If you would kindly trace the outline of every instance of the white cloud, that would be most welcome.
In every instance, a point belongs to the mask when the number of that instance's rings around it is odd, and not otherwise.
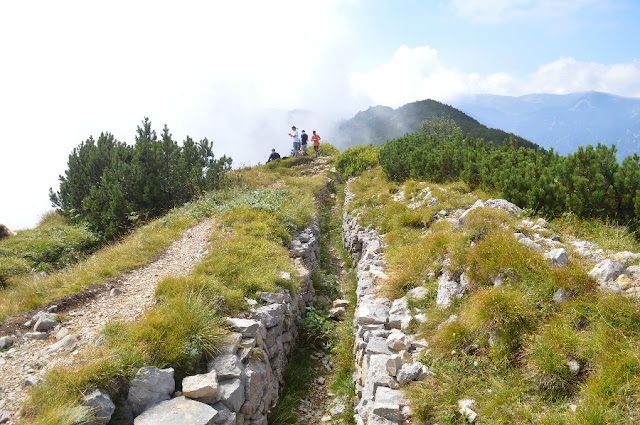
[[[287,114],[274,121],[265,109],[312,108],[336,115],[348,107],[348,85],[345,74],[346,60],[350,52],[350,27],[339,12],[345,0],[310,2],[286,0],[230,2],[212,1],[114,1],[103,3],[76,1],[42,2],[1,2],[0,7],[0,113],[0,138],[4,163],[0,170],[0,179],[3,183],[3,197],[0,203],[0,221],[12,228],[32,226],[38,216],[48,208],[48,187],[57,187],[57,176],[65,171],[68,153],[83,140],[102,131],[110,131],[120,140],[133,142],[136,127],[144,116],[149,116],[158,132],[165,122],[179,142],[188,134],[197,139],[207,137],[214,142],[215,155],[230,154],[236,164],[264,161],[272,146],[289,146]],[[309,124],[322,129],[320,121]],[[332,98],[337,108],[328,108]]]
[[[505,72],[495,73],[483,76],[445,67],[438,58],[438,51],[429,47],[408,48],[402,45],[392,57],[389,62],[367,72],[351,73],[350,80],[353,90],[357,93],[369,96],[375,104],[397,107],[405,103],[429,98],[446,102],[461,96],[482,93],[506,95],[521,95],[531,93],[543,93],[564,94],[582,91],[601,91],[628,97],[640,97],[640,61],[624,64],[608,65],[577,61],[572,58],[561,58],[551,63],[542,65],[534,72],[523,77],[515,76]]]
[[[565,20],[578,11],[594,4],[596,0],[480,0],[452,0],[451,4],[460,16],[471,21],[483,24],[499,24],[505,22],[518,22],[534,20],[544,22]]]

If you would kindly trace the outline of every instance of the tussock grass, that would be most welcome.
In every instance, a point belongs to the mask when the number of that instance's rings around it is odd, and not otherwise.
[[[517,242],[513,231],[532,232],[516,219],[499,210],[483,208],[472,211],[459,231],[445,221],[423,225],[420,214],[427,216],[437,209],[450,212],[467,208],[477,200],[496,196],[478,191],[471,193],[465,184],[455,183],[444,186],[410,180],[400,184],[390,183],[375,169],[366,172],[349,186],[356,194],[353,204],[361,215],[361,224],[372,226],[385,235],[385,258],[390,276],[385,285],[385,295],[391,298],[401,297],[410,288],[421,285],[428,289],[430,296],[411,306],[423,311],[428,319],[417,330],[429,342],[430,350],[420,356],[432,373],[426,380],[409,386],[416,421],[428,424],[457,424],[465,422],[458,412],[458,400],[469,397],[475,400],[479,423],[503,424],[630,424],[640,422],[640,305],[637,299],[601,291],[587,272],[593,265],[584,259],[572,256],[567,267],[553,267],[538,253]],[[603,248],[640,252],[640,247],[627,229],[595,220],[585,221],[569,215],[552,222],[549,233],[569,234],[598,243]],[[464,272],[471,281],[467,294],[444,310],[436,307],[437,278],[446,258],[448,271],[455,275]],[[436,205],[409,210],[409,206],[427,185],[439,201]],[[559,287],[573,294],[568,301],[557,303],[551,299]],[[406,201],[393,201],[392,195],[404,190]],[[493,286],[498,276],[502,286]],[[454,313],[459,319],[446,321]],[[578,406],[574,413],[569,405]]]
[[[625,251],[640,252],[640,242],[635,234],[631,232],[628,227],[620,225],[607,221],[599,219],[589,219],[581,218],[573,214],[569,213],[555,219],[550,223],[561,232],[571,234],[580,239],[588,240],[597,244],[602,248],[620,251]]]

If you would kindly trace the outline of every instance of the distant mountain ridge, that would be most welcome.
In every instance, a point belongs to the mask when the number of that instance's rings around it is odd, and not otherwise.
[[[396,109],[386,106],[375,106],[360,112],[350,119],[341,122],[329,140],[341,149],[358,145],[364,145],[368,144],[381,145],[388,141],[409,133],[420,131],[420,125],[425,119],[441,117],[453,119],[466,135],[484,139],[495,144],[500,144],[505,140],[509,138],[509,134],[501,130],[487,127],[463,112],[453,107],[430,99],[405,104]],[[519,145],[535,148],[539,146],[521,137],[515,136]]]
[[[608,146],[615,144],[618,149],[618,158],[622,158],[640,152],[640,98],[630,98],[599,92],[581,92],[565,95],[543,94],[532,94],[516,97],[492,95],[477,95],[454,102],[457,108],[488,126],[495,127],[518,134],[545,148],[553,148],[556,152],[565,155],[576,151],[579,146],[602,143]]]

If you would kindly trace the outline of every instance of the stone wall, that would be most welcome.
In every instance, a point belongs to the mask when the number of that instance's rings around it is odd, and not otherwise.
[[[378,288],[380,283],[387,278],[383,252],[385,240],[373,230],[359,225],[357,210],[350,214],[345,213],[343,219],[343,243],[357,265],[357,305],[354,320],[357,330],[355,345],[356,369],[354,376],[356,391],[355,419],[358,425],[379,424],[407,424],[412,412],[401,386],[413,380],[424,379],[428,373],[427,368],[421,363],[413,360],[415,355],[426,348],[426,342],[412,337],[408,332],[411,321],[420,319],[412,316],[406,299],[411,296],[418,298],[425,295],[422,289],[413,290],[406,296],[393,301],[378,296]],[[344,207],[348,205],[354,195],[347,190]]]
[[[127,401],[135,425],[204,424],[243,425],[267,425],[267,414],[276,404],[285,379],[284,374],[288,356],[298,336],[298,324],[307,306],[312,305],[316,298],[310,275],[320,256],[320,228],[316,218],[311,226],[295,235],[289,253],[302,280],[299,289],[294,296],[287,290],[277,293],[258,292],[259,302],[247,299],[250,308],[242,317],[225,319],[231,331],[221,354],[207,364],[207,373],[186,377],[182,380],[182,391],[176,391],[173,369],[141,368],[130,385]],[[105,392],[96,389],[94,397],[85,400],[85,405],[97,410],[96,424],[107,424],[113,412],[113,404]],[[292,279],[290,273],[282,272],[281,276],[286,279]]]

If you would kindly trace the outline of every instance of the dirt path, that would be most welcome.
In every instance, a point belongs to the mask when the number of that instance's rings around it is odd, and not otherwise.
[[[66,313],[67,320],[50,333],[46,340],[31,340],[17,337],[12,348],[0,354],[0,423],[16,424],[20,421],[16,416],[21,402],[25,399],[28,386],[40,379],[46,371],[58,365],[73,363],[75,357],[86,348],[96,343],[105,325],[112,321],[135,321],[156,302],[153,296],[157,283],[163,278],[170,275],[179,276],[189,274],[194,265],[207,253],[208,237],[213,228],[213,220],[208,219],[187,230],[181,238],[173,243],[150,264],[122,275],[117,280],[115,288],[120,294],[105,292]],[[65,346],[57,352],[53,352],[54,344],[65,341]],[[25,327],[24,333],[32,330]]]

